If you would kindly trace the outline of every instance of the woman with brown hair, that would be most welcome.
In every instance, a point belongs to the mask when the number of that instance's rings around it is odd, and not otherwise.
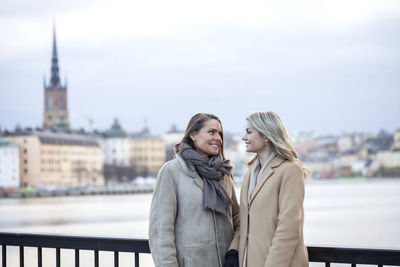
[[[304,214],[303,203],[305,190],[304,185],[304,179],[309,176],[309,171],[303,167],[291,142],[290,138],[282,121],[277,114],[270,112],[254,112],[247,119],[246,133],[242,139],[245,143],[247,152],[257,153],[250,162],[248,171],[245,175],[241,189],[240,210],[241,227],[240,232],[239,259],[240,267],[309,267],[307,249],[304,244],[303,228],[304,220]]]
[[[156,266],[181,267],[185,266],[200,267],[211,267],[236,266],[227,264],[237,261],[237,253],[239,240],[239,209],[232,181],[231,166],[224,156],[223,143],[223,132],[221,123],[217,116],[211,114],[199,113],[191,118],[181,142],[175,146],[175,158],[167,163],[160,169],[153,195],[150,214],[149,241],[152,256]]]

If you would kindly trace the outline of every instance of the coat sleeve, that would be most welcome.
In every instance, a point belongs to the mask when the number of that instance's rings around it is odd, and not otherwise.
[[[170,170],[169,171],[170,166],[166,163],[159,172],[153,195],[151,206],[149,222],[149,242],[151,253],[156,267],[178,267],[177,256],[175,242],[175,231],[174,226],[177,209],[177,199],[176,188],[174,180]]]
[[[232,184],[232,203],[233,201],[232,208],[232,217],[234,232],[233,238],[230,246],[229,249],[239,250],[239,246],[240,222],[240,214],[239,205],[237,200],[234,186]]]
[[[279,208],[277,228],[275,232],[266,262],[264,266],[267,267],[286,267],[290,266],[296,248],[301,237],[302,230],[304,191],[304,181],[302,167],[296,164],[288,166],[288,168],[284,173],[281,186],[279,190]]]

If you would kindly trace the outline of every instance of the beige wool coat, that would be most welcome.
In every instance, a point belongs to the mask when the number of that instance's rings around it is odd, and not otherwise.
[[[230,249],[238,250],[239,240],[239,207],[231,178],[227,175],[220,181],[234,203],[228,208],[227,215],[219,214],[203,207],[203,181],[195,170],[193,166],[185,162],[182,157],[176,154],[176,158],[166,163],[159,171],[151,205],[149,225],[149,242],[154,264],[159,267],[222,267],[224,263],[224,255]]]
[[[239,262],[241,267],[243,266],[244,253],[247,242],[247,267],[309,267],[307,249],[304,244],[303,230],[304,218],[303,202],[305,193],[303,173],[302,167],[297,163],[293,161],[285,160],[278,156],[276,156],[262,173],[255,187],[250,200],[250,205],[248,199],[248,193],[251,170],[251,165],[245,176],[242,184],[240,200],[240,229]]]

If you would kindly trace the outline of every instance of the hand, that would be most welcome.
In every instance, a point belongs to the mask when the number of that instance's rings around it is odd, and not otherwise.
[[[225,255],[225,260],[224,267],[239,267],[238,251],[233,249],[230,249]]]

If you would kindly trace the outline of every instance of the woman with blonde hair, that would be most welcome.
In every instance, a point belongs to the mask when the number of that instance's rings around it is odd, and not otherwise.
[[[176,145],[175,158],[169,161],[160,169],[153,195],[150,214],[149,227],[149,242],[152,255],[156,267],[215,267],[238,266],[238,258],[237,254],[239,239],[239,206],[237,202],[231,174],[232,167],[225,158],[223,147],[223,132],[221,122],[214,114],[198,113],[191,118],[181,142]]]
[[[278,115],[272,112],[254,112],[247,119],[246,133],[242,139],[246,145],[246,151],[256,153],[255,157],[249,162],[249,168],[244,178],[241,190],[240,205],[240,217],[241,225],[240,229],[239,262],[241,267],[308,267],[307,249],[304,244],[303,230],[304,218],[303,202],[304,198],[304,179],[309,176],[309,171],[303,167],[293,146],[284,124]]]

